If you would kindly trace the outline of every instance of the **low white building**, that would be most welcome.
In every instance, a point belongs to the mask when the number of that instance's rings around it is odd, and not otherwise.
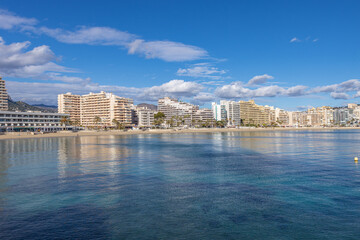
[[[62,117],[69,117],[69,114],[53,113],[31,112],[18,112],[4,111],[0,111],[0,131],[37,131],[39,130],[44,132],[61,130],[63,129],[63,125],[61,121]]]

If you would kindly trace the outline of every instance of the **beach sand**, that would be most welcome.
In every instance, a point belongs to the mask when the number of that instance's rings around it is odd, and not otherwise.
[[[78,132],[62,131],[55,133],[49,133],[33,135],[24,133],[13,133],[5,135],[0,135],[0,140],[9,139],[33,138],[56,137],[66,137],[89,136],[95,136],[118,135],[124,135],[147,134],[171,134],[194,133],[206,133],[229,132],[236,132],[259,131],[309,131],[344,130],[349,130],[360,129],[360,127],[338,127],[324,128],[320,127],[316,128],[312,127],[310,128],[242,128],[238,129],[232,128],[211,128],[189,129],[183,129],[179,130],[169,129],[153,129],[145,131],[139,130],[132,130],[124,131],[120,130],[98,131],[80,131]]]

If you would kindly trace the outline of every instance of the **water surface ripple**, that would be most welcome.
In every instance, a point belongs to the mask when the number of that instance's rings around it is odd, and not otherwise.
[[[352,159],[360,154],[360,130],[343,131],[298,131],[250,132],[195,134],[134,135],[130,136],[96,136],[0,140],[0,239],[360,239],[360,167]]]

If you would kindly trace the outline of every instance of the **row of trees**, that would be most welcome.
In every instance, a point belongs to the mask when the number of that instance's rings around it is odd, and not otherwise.
[[[154,115],[154,126],[159,127],[165,123],[170,127],[176,127],[183,126],[187,123],[192,127],[208,127],[206,128],[214,127],[223,128],[227,126],[227,121],[223,120],[223,121],[210,120],[206,121],[202,121],[193,119],[190,115],[178,116],[173,116],[170,120],[166,120],[165,113],[159,112]],[[257,124],[251,118],[248,124],[243,124],[243,122],[241,119],[241,126],[265,127],[274,127],[281,126],[282,122],[280,121],[273,122],[269,125],[265,124],[261,125]],[[69,125],[80,126],[80,124],[78,121],[72,122],[68,116],[64,116],[61,120],[62,125],[67,126]],[[124,124],[115,119],[112,120],[113,125],[115,125],[115,129],[120,129],[118,130],[125,129]],[[99,116],[95,116],[93,120],[94,124],[99,129],[101,124],[102,120]]]
[[[63,126],[65,126],[65,129],[68,126],[74,125],[75,126],[80,126],[80,122],[78,121],[71,121],[69,117],[67,116],[63,116],[60,121]],[[115,119],[113,119],[112,122],[115,126],[116,129],[124,129],[125,127],[122,123]],[[99,116],[95,116],[93,120],[94,125],[98,126],[99,129],[102,120]]]
[[[163,124],[165,123],[170,127],[176,127],[183,126],[186,124],[184,123],[189,123],[190,127],[195,127],[193,126],[200,127],[225,127],[227,123],[225,122],[227,121],[218,121],[212,120],[204,121],[192,119],[193,118],[189,115],[179,116],[174,116],[169,120],[165,120],[166,118],[165,114],[161,112],[159,112],[154,115],[154,123],[155,127],[159,127]]]

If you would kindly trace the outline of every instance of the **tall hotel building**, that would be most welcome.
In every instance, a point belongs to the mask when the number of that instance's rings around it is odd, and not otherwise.
[[[8,96],[5,86],[5,80],[2,80],[1,76],[0,79],[0,111],[7,111],[8,109]]]
[[[69,114],[72,125],[80,125],[80,95],[74,95],[70,93],[65,93],[67,94],[62,94],[58,95],[58,112],[60,113],[64,113]]]
[[[255,104],[254,100],[250,100],[248,101],[240,101],[240,114],[244,125],[251,124],[257,125],[270,124],[270,119],[271,119],[270,115],[270,111],[271,111],[269,107],[266,108],[266,107]]]
[[[119,97],[111,93],[102,92],[98,93],[90,93],[86,95],[73,95],[70,93],[58,95],[58,107],[59,113],[65,113],[70,114],[70,119],[74,121],[79,120],[80,124],[85,127],[102,126],[110,127],[116,125],[113,121],[114,119],[123,125],[128,126],[132,124],[132,116],[131,107],[133,104],[133,100],[127,98]]]
[[[227,119],[229,127],[230,126],[240,126],[241,124],[241,120],[240,115],[241,117],[240,110],[240,106],[239,102],[233,101],[221,100],[220,103],[221,106],[224,106],[227,114]]]

